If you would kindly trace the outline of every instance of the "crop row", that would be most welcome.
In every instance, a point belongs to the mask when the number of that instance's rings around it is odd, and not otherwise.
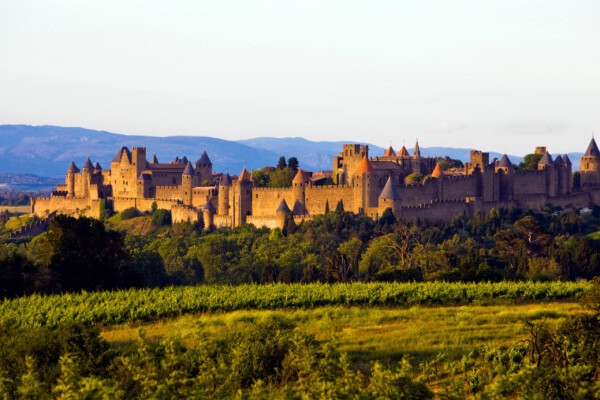
[[[550,301],[574,298],[588,289],[589,283],[556,282],[447,283],[442,282],[421,283],[362,283],[340,284],[284,284],[227,286],[207,285],[153,289],[133,289],[120,291],[86,292],[47,296],[36,295],[3,301],[0,305],[0,326],[10,325],[24,327],[45,326],[56,326],[67,322],[76,321],[88,324],[102,324],[106,325],[133,322],[141,322],[177,316],[189,313],[230,311],[242,309],[275,309],[293,307],[307,307],[335,305],[410,306],[452,305],[493,302],[504,302],[511,303],[533,301]]]

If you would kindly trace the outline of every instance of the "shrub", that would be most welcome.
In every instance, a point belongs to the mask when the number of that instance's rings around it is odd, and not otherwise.
[[[136,208],[132,207],[126,209],[121,212],[121,220],[125,220],[130,219],[137,216],[139,214]]]

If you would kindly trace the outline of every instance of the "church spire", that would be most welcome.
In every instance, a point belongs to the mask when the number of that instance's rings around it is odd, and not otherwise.
[[[420,157],[421,156],[419,144],[417,138],[416,142],[413,155],[416,157]]]

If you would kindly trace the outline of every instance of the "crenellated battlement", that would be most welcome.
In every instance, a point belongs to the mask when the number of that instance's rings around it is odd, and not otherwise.
[[[421,157],[417,143],[413,154],[409,155],[405,148],[397,152],[390,148],[384,155],[369,155],[368,145],[346,144],[333,160],[333,171],[327,173],[337,185],[315,185],[308,181],[302,187],[270,188],[257,188],[249,181],[234,180],[232,188],[225,191],[220,189],[207,154],[202,155],[210,169],[197,172],[191,186],[182,184],[182,166],[167,164],[152,169],[158,174],[140,186],[137,178],[143,173],[146,147],[120,148],[110,168],[90,177],[81,172],[67,175],[66,183],[57,187],[48,198],[32,199],[32,211],[38,215],[51,211],[73,214],[85,211],[94,215],[102,197],[116,212],[131,207],[144,211],[149,210],[155,201],[162,208],[175,207],[182,212],[181,218],[201,218],[207,200],[220,211],[214,215],[214,225],[232,227],[247,223],[265,224],[271,226],[278,223],[276,211],[284,200],[288,208],[295,211],[294,219],[300,221],[319,215],[343,201],[344,209],[376,218],[383,211],[379,208],[390,203],[404,214],[403,218],[449,219],[456,215],[467,215],[475,210],[485,211],[496,204],[513,204],[518,207],[541,207],[548,202],[561,203],[574,200],[579,204],[600,204],[600,156],[596,157],[595,141],[590,146],[595,154],[584,156],[585,166],[581,175],[581,188],[574,189],[570,160],[565,159],[569,164],[548,165],[551,170],[527,171],[513,170],[503,157],[503,166],[508,172],[495,172],[499,165],[489,163],[489,153],[472,150],[470,163],[465,164],[464,175],[446,175],[436,178],[430,175],[440,176],[436,157]],[[418,184],[405,184],[403,179],[411,173],[420,173],[426,178]],[[392,186],[385,194],[394,200],[379,201],[387,178]],[[198,176],[211,182],[210,186],[198,186]],[[356,181],[356,172],[361,179],[367,175],[371,179]],[[575,192],[580,193],[574,198],[569,196]]]

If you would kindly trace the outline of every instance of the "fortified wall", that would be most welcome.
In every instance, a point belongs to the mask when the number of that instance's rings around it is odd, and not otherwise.
[[[196,162],[177,157],[168,163],[160,163],[155,156],[147,160],[145,147],[121,148],[112,160],[110,169],[104,171],[98,163],[94,165],[87,159],[80,170],[73,161],[67,170],[64,185],[59,185],[49,198],[32,198],[32,212],[41,217],[54,213],[99,217],[104,205],[117,212],[133,207],[142,212],[150,211],[154,205],[171,211],[174,222],[203,220],[205,227],[234,227],[249,223],[270,228],[282,227],[289,218],[299,222],[335,209],[340,202],[346,210],[376,219],[389,207],[396,216],[408,220],[427,219],[448,221],[457,216],[469,216],[500,207],[540,208],[549,203],[562,206],[586,207],[600,204],[600,152],[593,138],[581,160],[580,185],[574,186],[571,160],[566,155],[553,157],[543,146],[535,149],[542,156],[535,171],[517,170],[505,154],[500,160],[489,160],[489,153],[471,150],[471,157],[463,171],[450,175],[443,172],[435,157],[421,157],[418,142],[412,155],[403,147],[397,154],[390,146],[383,155],[370,157],[368,146],[353,144],[343,145],[343,151],[333,158],[333,185],[320,186],[309,171],[299,170],[288,188],[256,188],[251,174],[244,168],[238,176],[213,173],[211,162],[205,150]]]

